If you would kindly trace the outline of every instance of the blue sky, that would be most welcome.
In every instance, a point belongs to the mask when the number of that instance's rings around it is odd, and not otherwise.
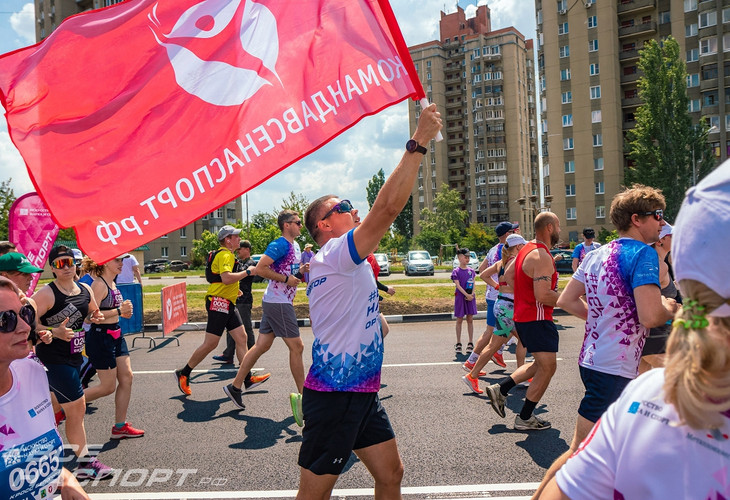
[[[349,199],[364,213],[367,209],[366,184],[381,167],[388,176],[401,157],[405,142],[409,139],[407,105],[402,103],[385,110],[376,116],[367,118],[313,154],[290,167],[248,193],[250,213],[269,212],[277,208],[291,191],[302,194],[311,200],[332,191],[331,179],[340,179],[336,194]],[[441,11],[454,12],[457,4],[454,0],[390,0],[408,46],[438,38],[438,23]],[[0,53],[5,53],[34,43],[33,3],[25,0],[0,0]],[[534,0],[462,0],[457,3],[465,9],[468,17],[476,10],[476,6],[486,3],[490,6],[493,30],[514,26],[528,38],[535,38]],[[10,140],[4,118],[0,123],[0,181],[11,179],[16,197],[33,190],[22,159]]]

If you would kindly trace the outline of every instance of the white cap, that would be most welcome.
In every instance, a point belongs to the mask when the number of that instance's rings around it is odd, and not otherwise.
[[[508,248],[512,248],[520,244],[525,244],[527,243],[525,239],[519,234],[510,234],[506,239],[506,245]]]
[[[676,280],[690,279],[701,282],[725,299],[730,298],[730,265],[713,265],[727,246],[727,236],[730,232],[730,161],[726,161],[707,176],[697,185],[687,191],[673,229],[672,260]],[[730,317],[730,305],[724,304],[707,315],[719,317]]]
[[[666,236],[674,234],[673,233],[673,228],[670,224],[665,222],[665,226],[662,226],[661,231],[659,235],[659,239],[661,239]]]

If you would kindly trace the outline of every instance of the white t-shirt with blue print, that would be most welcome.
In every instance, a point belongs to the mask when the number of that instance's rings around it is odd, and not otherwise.
[[[312,363],[304,385],[309,389],[326,392],[377,392],[380,387],[380,378],[383,356],[383,344],[380,325],[378,292],[372,269],[368,262],[360,258],[355,247],[352,230],[345,235],[327,242],[310,262],[310,279],[307,289],[312,329],[315,338],[312,348]]]
[[[579,365],[600,372],[634,379],[638,374],[638,367],[648,330],[639,321],[633,290],[640,286],[650,284],[660,287],[658,255],[651,246],[631,238],[621,238],[588,253],[572,277],[585,285],[588,316],[585,326],[585,337],[579,357]]]

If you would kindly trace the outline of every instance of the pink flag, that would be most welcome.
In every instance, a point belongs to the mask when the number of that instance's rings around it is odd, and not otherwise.
[[[60,225],[75,228],[82,250],[101,263],[202,217],[322,146],[363,118],[407,98],[424,95],[387,0],[130,0],[114,6],[68,18],[42,43],[0,57],[0,98],[5,109],[11,138],[25,160],[33,182]]]
[[[9,241],[16,245],[17,250],[25,255],[34,266],[43,269],[48,257],[48,253],[52,247],[59,232],[59,228],[52,218],[49,211],[37,193],[32,192],[23,195],[14,201],[9,211]],[[40,277],[40,272],[33,275],[29,290],[25,291],[28,295],[32,295]]]

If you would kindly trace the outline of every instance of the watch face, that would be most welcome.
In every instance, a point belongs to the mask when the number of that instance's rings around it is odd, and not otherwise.
[[[416,141],[412,139],[411,139],[407,141],[406,146],[406,150],[411,153],[416,151],[418,145]]]

